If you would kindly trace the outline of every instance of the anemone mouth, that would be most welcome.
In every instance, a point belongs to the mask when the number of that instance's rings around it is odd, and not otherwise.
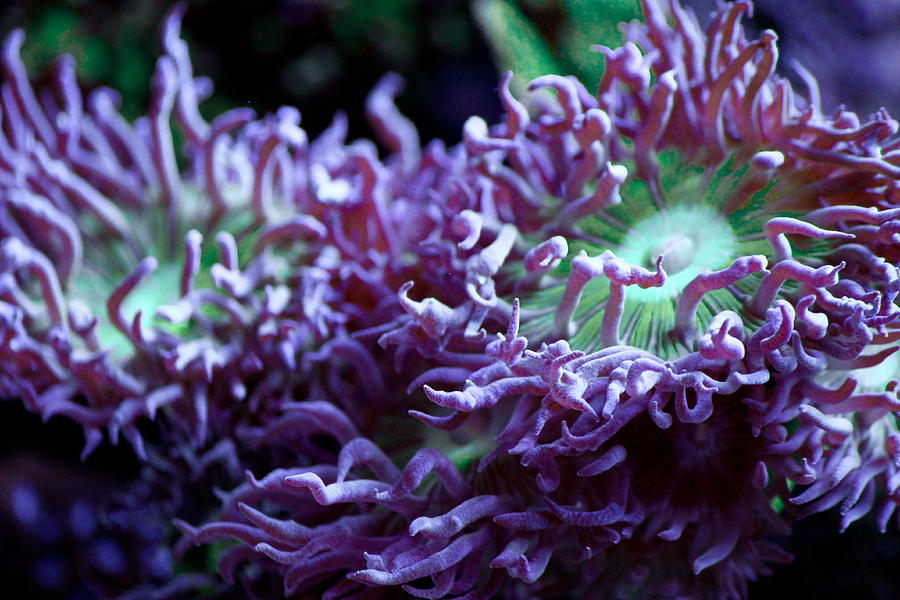
[[[687,286],[700,275],[726,268],[741,257],[760,256],[776,263],[780,258],[765,227],[770,220],[783,217],[800,218],[809,211],[799,185],[783,179],[776,169],[762,171],[734,154],[706,168],[687,162],[677,149],[662,150],[657,157],[659,186],[640,175],[640,170],[629,166],[629,176],[620,189],[621,201],[577,222],[577,233],[569,242],[569,252],[538,290],[520,293],[522,305],[532,318],[522,325],[523,334],[530,339],[547,340],[560,334],[553,326],[553,307],[558,306],[565,293],[565,279],[571,272],[574,257],[582,251],[592,257],[608,251],[632,265],[652,273],[659,261],[666,277],[662,285],[630,285],[625,289],[619,342],[648,350],[664,358],[672,358],[690,351],[690,342],[675,336],[677,302]],[[601,338],[601,327],[612,295],[610,279],[598,276],[589,281],[572,316],[573,326],[568,337],[571,347],[589,352],[606,345]],[[701,298],[696,314],[698,330],[707,327],[715,315],[727,309],[742,314],[751,330],[760,327],[764,316],[744,309],[764,278],[765,270],[751,274],[725,287],[709,291]],[[811,265],[820,265],[832,247],[827,239],[792,239],[792,258]],[[796,281],[786,280],[775,297],[788,297],[798,288]]]
[[[127,213],[127,227],[117,232],[106,231],[90,214],[76,216],[84,255],[65,284],[67,300],[95,310],[106,305],[120,284],[148,257],[156,260],[156,266],[122,299],[121,310],[130,323],[139,323],[142,328],[173,335],[186,342],[202,337],[204,332],[195,329],[197,316],[214,321],[223,316],[224,310],[215,303],[202,302],[197,306],[199,313],[186,320],[173,319],[158,310],[175,306],[189,290],[184,285],[188,279],[192,290],[202,290],[226,298],[228,293],[212,275],[212,266],[225,259],[213,244],[201,244],[205,236],[222,233],[232,236],[235,250],[234,264],[229,267],[242,271],[255,258],[267,225],[255,216],[250,199],[243,187],[236,184],[223,186],[224,208],[216,210],[208,192],[200,187],[184,183],[181,187],[182,197],[173,214],[169,214],[154,192],[150,192],[145,204]],[[271,281],[288,279],[294,263],[305,261],[309,254],[308,243],[298,238],[264,246],[266,269]],[[124,361],[134,354],[133,344],[110,316],[100,313],[93,332],[100,347],[109,351],[113,358]],[[291,215],[288,207],[272,206],[272,211],[288,222]],[[258,289],[251,292],[256,296],[262,295]]]
[[[143,259],[151,256],[158,265],[138,283],[122,301],[121,309],[125,317],[146,329],[151,327],[188,341],[197,337],[190,321],[176,322],[162,317],[156,312],[159,308],[177,303],[181,296],[188,252],[182,243],[175,242],[209,229],[214,223],[210,201],[201,190],[185,185],[176,215],[169,219],[163,206],[158,199],[149,199],[144,207],[129,212],[127,229],[115,236],[103,231],[89,215],[80,215],[79,224],[85,256],[66,285],[67,299],[94,309],[105,306],[122,280],[135,270]],[[99,315],[94,332],[100,347],[110,351],[113,357],[120,360],[128,358],[133,352],[132,343],[107,315]],[[216,290],[208,271],[217,260],[214,249],[208,246],[199,253],[199,262],[191,279],[193,288]],[[249,211],[230,211],[217,224],[224,231],[247,231],[252,219]],[[211,304],[203,304],[201,310],[209,318],[222,314]],[[251,243],[255,236],[249,234],[238,247],[246,249],[248,239]],[[258,232],[259,227],[249,230],[251,234]]]
[[[729,224],[720,214],[707,205],[676,204],[637,222],[625,234],[614,253],[632,264],[653,270],[659,260],[667,275],[666,282],[660,287],[634,288],[628,295],[630,301],[647,304],[666,299],[675,299],[686,284],[702,271],[722,269],[735,257],[737,240]]]

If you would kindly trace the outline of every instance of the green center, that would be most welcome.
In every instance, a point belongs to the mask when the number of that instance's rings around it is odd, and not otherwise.
[[[78,227],[84,232],[85,256],[81,267],[70,280],[66,292],[69,298],[77,299],[89,307],[98,318],[96,333],[100,346],[109,351],[115,359],[126,359],[134,354],[134,347],[128,339],[110,320],[106,311],[106,304],[112,292],[144,256],[154,256],[159,262],[157,269],[140,282],[127,296],[120,308],[129,325],[139,310],[144,328],[154,327],[188,340],[194,335],[191,322],[172,323],[155,315],[158,307],[178,303],[185,255],[183,239],[192,227],[206,233],[201,247],[200,266],[193,283],[194,288],[215,289],[209,273],[210,267],[219,260],[214,238],[216,231],[245,232],[254,217],[251,210],[237,206],[226,212],[213,231],[206,231],[212,203],[200,189],[184,184],[174,227],[175,241],[170,244],[164,211],[156,198],[149,198],[145,210],[129,215],[130,232],[137,247],[138,257],[121,239],[109,237],[89,216],[83,215]],[[237,239],[242,267],[253,254],[252,249],[258,233],[258,228]],[[202,304],[201,309],[208,318],[218,316],[221,311],[212,304]],[[226,200],[237,205],[239,200],[227,196],[235,191],[226,188]]]
[[[675,328],[675,305],[685,286],[703,272],[725,269],[738,257],[758,254],[771,256],[772,249],[764,234],[765,223],[774,216],[798,216],[804,212],[791,206],[788,187],[775,179],[747,194],[753,175],[748,164],[732,157],[708,168],[683,162],[679,151],[665,150],[658,155],[660,198],[654,198],[646,181],[633,175],[638,169],[626,162],[630,176],[620,187],[622,201],[577,223],[586,236],[569,240],[569,255],[551,276],[557,282],[520,298],[524,309],[534,311],[522,326],[522,334],[534,341],[552,341],[554,311],[563,296],[573,257],[583,250],[592,258],[608,250],[629,263],[653,272],[660,257],[668,279],[663,286],[643,289],[636,285],[627,286],[618,335],[621,343],[651,351],[664,358],[675,358],[686,350],[675,336],[669,335]],[[600,347],[600,330],[610,292],[609,279],[601,276],[587,282],[573,316],[574,332],[568,342],[575,348],[593,352]],[[719,311],[732,310],[743,315],[745,324],[752,329],[759,325],[759,317],[744,310],[743,301],[757,289],[761,275],[755,273],[726,288],[705,293],[698,307],[696,329],[702,331]],[[817,241],[793,240],[795,255],[815,256]],[[561,199],[549,198],[546,214],[549,220],[560,208]],[[781,288],[784,294],[797,286],[789,281]],[[509,271],[510,278],[522,275]]]
[[[662,257],[662,265],[667,275],[667,282],[661,287],[641,288],[634,286],[628,287],[627,294],[629,300],[637,302],[654,302],[658,300],[675,298],[685,285],[705,270],[716,270],[726,267],[735,255],[736,237],[727,221],[712,207],[705,205],[681,205],[668,208],[665,212],[658,212],[640,221],[628,231],[620,246],[614,249],[616,255],[635,265],[654,271],[657,258]]]
[[[121,308],[124,316],[130,322],[140,310],[143,327],[163,326],[172,333],[182,334],[187,333],[186,327],[180,327],[155,317],[155,312],[158,307],[177,302],[182,269],[179,264],[172,262],[164,262],[125,298]],[[105,305],[110,294],[118,281],[99,274],[87,272],[73,279],[69,289],[69,295],[82,301],[95,311],[98,318],[96,333],[101,346],[105,349],[110,350],[113,357],[119,359],[129,356],[134,350],[132,344],[107,317]]]

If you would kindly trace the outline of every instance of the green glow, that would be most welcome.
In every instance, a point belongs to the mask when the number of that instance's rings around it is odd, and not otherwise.
[[[816,382],[827,388],[835,388],[843,384],[847,377],[852,375],[858,381],[855,393],[880,393],[886,391],[891,381],[900,380],[900,353],[894,353],[877,364],[870,367],[849,370],[845,369],[829,369],[817,375]],[[890,346],[884,345],[872,348],[862,357],[874,355],[885,350]]]
[[[786,505],[784,499],[779,495],[774,495],[770,500],[770,505],[776,514],[781,514]],[[787,478],[785,481],[789,492],[793,492],[796,485],[794,482]]]
[[[675,298],[685,285],[705,270],[717,270],[726,267],[735,256],[736,238],[729,225],[715,209],[705,205],[680,205],[669,208],[665,213],[657,213],[637,223],[627,234],[615,253],[632,264],[651,269],[655,268],[652,254],[666,241],[676,236],[689,240],[693,245],[689,263],[679,271],[669,275],[663,287],[642,289],[633,285],[626,293],[630,301],[648,303],[667,298]],[[666,257],[662,266],[666,266]]]
[[[427,430],[421,446],[436,449],[449,459],[457,469],[464,474],[473,470],[479,461],[493,449],[492,440],[499,431],[486,431],[477,426],[467,424],[458,430],[450,432],[436,429]]]
[[[200,231],[204,238],[200,247],[200,262],[193,281],[193,289],[207,289],[226,295],[213,284],[209,269],[221,259],[215,239],[219,231],[229,231],[236,239],[239,267],[244,270],[250,261],[259,256],[256,247],[263,226],[257,224],[244,188],[225,186],[223,196],[227,207],[225,213],[211,226],[212,203],[203,190],[182,183],[174,230],[174,242],[170,242],[165,215],[154,190],[148,194],[147,210],[130,216],[131,234],[139,257],[154,256],[159,266],[134,288],[121,305],[122,314],[129,326],[140,310],[142,327],[175,335],[185,341],[196,339],[203,333],[195,330],[194,318],[174,323],[156,316],[157,308],[177,304],[181,298],[181,280],[185,259],[184,238],[192,228]],[[110,237],[90,215],[83,214],[79,226],[86,239],[83,264],[69,282],[66,295],[87,305],[99,320],[95,330],[100,346],[118,360],[126,360],[134,354],[133,344],[109,319],[106,306],[111,293],[136,266],[139,259],[123,240]],[[309,247],[303,240],[267,246],[263,251],[267,266],[273,274],[273,284],[287,282],[297,263],[303,261]],[[272,221],[290,218],[289,205],[274,201],[267,209]],[[212,303],[204,303],[198,309],[207,317],[215,321],[223,316],[222,310]],[[261,298],[263,290],[255,290],[254,294]]]
[[[460,472],[465,473],[471,464],[478,461],[485,456],[490,448],[489,445],[476,438],[476,439],[463,446],[458,446],[445,453],[446,455],[457,468]]]
[[[175,243],[169,244],[164,212],[153,195],[159,190],[150,191],[146,212],[129,219],[131,234],[142,257],[153,256],[160,262],[158,268],[135,287],[122,303],[121,311],[129,325],[138,311],[142,311],[141,322],[145,328],[157,328],[186,340],[192,339],[194,325],[191,321],[173,323],[155,316],[158,307],[177,303],[180,298],[181,279],[185,257],[183,240],[190,229],[205,230],[210,217],[211,201],[200,189],[184,184],[176,216]],[[106,304],[112,291],[138,264],[134,254],[120,238],[108,239],[108,235],[89,215],[83,215],[79,227],[86,239],[84,262],[71,280],[66,293],[68,297],[82,301],[93,310],[98,319],[96,334],[101,347],[110,351],[115,359],[127,359],[135,349],[126,337],[108,318]],[[207,232],[201,245],[200,264],[194,280],[194,289],[215,289],[208,269],[220,259],[214,239],[216,231],[246,232],[237,239],[240,265],[242,269],[254,254],[253,250],[260,228],[250,229],[253,219],[252,211],[246,208],[247,199],[233,186],[225,188],[225,200],[229,208],[212,233]],[[205,303],[200,309],[210,318],[219,317],[221,310]]]
[[[866,368],[853,370],[852,373],[857,379],[859,383],[859,391],[874,392],[880,392],[885,390],[891,381],[900,379],[900,355],[894,353],[887,358],[876,365]],[[876,348],[880,351],[886,348]]]
[[[668,359],[681,355],[685,349],[670,333],[675,328],[675,305],[679,294],[689,282],[702,272],[726,269],[737,257],[760,254],[771,257],[771,247],[763,233],[766,220],[776,216],[799,216],[804,210],[792,210],[790,191],[776,180],[740,201],[726,215],[723,210],[747,183],[750,176],[748,165],[731,156],[712,167],[705,168],[685,162],[679,151],[663,150],[657,156],[661,199],[655,199],[645,180],[634,176],[637,171],[635,164],[624,163],[631,175],[620,188],[621,203],[605,209],[603,213],[582,219],[578,224],[592,241],[570,240],[568,257],[562,261],[554,274],[559,283],[521,299],[523,308],[541,313],[522,323],[522,334],[531,339],[545,339],[552,334],[554,308],[562,297],[572,258],[583,249],[589,256],[598,256],[607,250],[635,265],[654,271],[656,256],[662,254],[664,270],[668,265],[666,285],[656,288],[627,287],[619,334],[622,343],[645,349]],[[573,347],[589,351],[598,348],[601,324],[610,289],[608,279],[598,276],[587,283],[574,314],[575,332],[569,341]],[[761,274],[744,278],[729,288],[708,292],[702,299],[697,311],[697,326],[701,331],[719,311],[731,310],[742,314],[746,325],[752,329],[760,324],[760,319],[744,310],[741,294],[752,294],[758,286]],[[828,248],[827,240],[791,240],[796,256],[814,256]],[[549,198],[541,216],[552,222],[563,204],[559,198]],[[796,287],[796,282],[787,281],[781,292],[789,295]],[[509,276],[522,275],[510,270]]]
[[[190,327],[187,323],[175,324],[155,317],[155,311],[160,306],[177,302],[180,288],[181,263],[167,262],[159,265],[157,269],[138,285],[126,298],[121,307],[125,319],[130,323],[138,311],[142,311],[141,322],[144,327],[158,327],[170,333],[185,337],[190,333]],[[128,356],[134,351],[131,343],[108,318],[106,311],[106,300],[120,279],[111,279],[95,272],[88,271],[75,278],[69,288],[69,293],[71,297],[80,299],[93,309],[98,318],[96,333],[102,348],[110,350],[113,358],[123,358]]]

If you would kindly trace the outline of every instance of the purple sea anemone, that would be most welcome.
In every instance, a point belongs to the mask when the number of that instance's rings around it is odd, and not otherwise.
[[[425,597],[582,597],[597,590],[613,598],[744,598],[750,581],[790,558],[772,541],[798,517],[840,504],[843,528],[877,506],[883,529],[900,501],[900,434],[896,423],[900,208],[897,125],[883,110],[862,121],[846,109],[824,115],[811,80],[807,99],[776,74],[775,33],[747,41],[739,20],[752,6],[740,1],[718,11],[705,35],[691,12],[646,0],[643,22],[628,24],[623,48],[602,48],[607,70],[595,94],[571,77],[546,75],[531,82],[523,99],[510,92],[511,74],[500,83],[506,121],[490,126],[477,116],[465,122],[462,144],[448,149],[437,141],[420,148],[416,130],[391,104],[400,82],[386,77],[369,98],[368,112],[390,155],[380,161],[371,142],[343,143],[342,120],[310,143],[291,108],[258,120],[242,109],[205,122],[196,108],[207,84],[193,78],[175,12],[167,21],[149,117],[130,126],[115,114],[107,91],[96,91],[85,114],[67,62],[60,63],[57,93],[35,98],[15,52],[22,36],[13,35],[4,48],[2,183],[1,391],[47,417],[63,413],[84,425],[90,452],[107,428],[113,439],[121,432],[146,459],[140,424],[154,417],[163,456],[191,446],[190,458],[219,442],[247,469],[247,482],[223,494],[219,516],[197,526],[179,520],[179,554],[198,544],[212,548],[222,575],[251,595],[271,594],[273,582],[287,595],[314,598]],[[181,171],[167,124],[172,113],[185,136]],[[219,247],[218,260],[203,244],[212,235]],[[143,298],[148,277],[161,298]],[[88,308],[105,301],[106,317]],[[139,231],[128,216],[151,225]]]
[[[288,594],[326,584],[327,596],[380,594],[379,589],[352,588],[352,580],[373,586],[398,585],[418,597],[488,597],[501,586],[511,598],[520,585],[534,596],[601,588],[614,597],[745,597],[747,583],[787,556],[770,541],[797,516],[841,503],[844,526],[868,511],[883,493],[882,524],[897,504],[894,344],[898,282],[894,233],[897,168],[891,161],[896,123],[880,112],[863,123],[847,110],[823,116],[813,88],[805,100],[775,73],[775,33],[748,42],[738,22],[751,5],[739,2],[718,13],[705,37],[693,17],[673,2],[669,15],[650,1],[644,7],[646,24],[630,24],[623,49],[600,48],[608,68],[595,96],[570,77],[546,76],[531,83],[530,111],[508,91],[508,76],[500,89],[508,119],[493,128],[474,116],[464,127],[464,142],[436,166],[419,166],[419,176],[435,171],[425,199],[445,216],[419,250],[424,284],[443,279],[438,295],[419,291],[419,279],[403,285],[398,296],[406,314],[378,339],[406,365],[416,355],[432,364],[409,385],[450,413],[410,412],[435,431],[401,470],[389,459],[378,439],[345,442],[336,462],[253,479],[229,501],[231,519],[187,531],[196,542],[229,534],[283,566]],[[262,497],[287,511],[274,520],[253,507]],[[320,526],[315,505],[344,507]],[[321,549],[317,541],[328,534],[342,541]],[[494,341],[484,332],[506,329]]]
[[[327,414],[344,410],[365,424],[404,400],[387,394],[372,355],[348,333],[390,321],[401,313],[395,290],[417,271],[401,252],[425,236],[427,222],[417,215],[428,207],[406,204],[391,187],[394,180],[409,174],[422,156],[415,129],[392,106],[401,82],[388,76],[372,93],[366,112],[375,129],[392,135],[384,142],[403,158],[383,165],[372,142],[345,143],[346,119],[341,113],[319,138],[308,141],[296,110],[285,107],[258,120],[250,109],[235,109],[206,122],[197,105],[211,89],[208,80],[193,77],[185,43],[178,36],[182,5],[167,16],[162,35],[164,55],[157,63],[148,115],[130,124],[116,111],[117,94],[102,87],[84,98],[76,85],[71,57],[59,59],[51,88],[37,92],[31,87],[18,53],[24,37],[15,31],[3,45],[2,62],[6,77],[0,96],[0,398],[18,400],[45,419],[63,415],[83,426],[85,459],[107,435],[114,444],[123,436],[152,473],[130,490],[135,496],[160,505],[171,516],[205,518],[215,484],[232,487],[241,468],[270,469],[284,462],[332,459],[336,451],[319,447],[309,415],[328,401]],[[347,381],[350,372],[369,376],[366,387]],[[162,493],[161,478],[171,487]]]
[[[72,58],[60,58],[54,78],[55,89],[34,93],[18,56],[23,34],[14,32],[3,46],[3,134],[0,144],[2,191],[0,296],[2,300],[2,392],[47,418],[62,413],[84,425],[87,455],[101,440],[105,428],[114,441],[123,434],[143,458],[145,454],[138,419],[166,412],[166,423],[197,447],[204,446],[210,425],[226,438],[239,415],[275,409],[270,397],[300,382],[309,385],[308,363],[340,357],[353,364],[364,354],[340,332],[372,317],[387,296],[393,300],[403,236],[417,234],[415,225],[401,232],[394,221],[415,215],[386,204],[390,169],[378,162],[372,143],[343,144],[345,120],[341,115],[317,141],[309,142],[299,125],[299,112],[286,107],[257,121],[250,109],[236,109],[205,122],[196,105],[209,90],[209,81],[192,76],[186,45],[178,37],[179,9],[167,18],[162,38],[166,54],[157,63],[149,114],[130,125],[116,111],[116,94],[99,88],[85,100],[75,85]],[[398,82],[389,79],[372,94],[369,113],[375,125],[394,117],[389,97]],[[411,139],[398,141],[415,161],[419,151],[414,131]],[[329,348],[320,359],[299,360],[305,351],[320,349],[326,340]],[[176,153],[170,122],[174,118],[185,144]]]

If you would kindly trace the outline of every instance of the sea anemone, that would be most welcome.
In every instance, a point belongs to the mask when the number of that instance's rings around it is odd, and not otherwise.
[[[596,48],[606,57],[606,71],[595,96],[570,77],[547,75],[530,83],[530,111],[509,92],[509,75],[500,85],[507,121],[491,127],[475,116],[464,125],[464,142],[436,166],[419,165],[419,176],[435,171],[425,199],[445,216],[419,250],[423,275],[398,290],[405,315],[378,331],[380,346],[393,350],[401,365],[427,361],[409,389],[423,388],[430,402],[451,412],[436,415],[414,408],[410,414],[436,430],[400,470],[377,438],[344,441],[337,462],[254,479],[228,504],[245,518],[184,529],[195,542],[230,534],[282,566],[288,594],[323,588],[329,598],[352,590],[363,598],[393,584],[418,597],[488,597],[503,585],[510,598],[521,585],[534,597],[603,588],[612,597],[740,598],[769,564],[789,559],[772,541],[797,517],[840,503],[845,527],[883,497],[882,525],[898,502],[895,352],[898,280],[895,231],[898,167],[892,163],[897,125],[882,110],[864,122],[845,109],[824,116],[812,82],[806,99],[774,72],[777,55],[774,32],[748,42],[739,23],[751,4],[741,1],[718,12],[705,36],[693,15],[672,2],[668,9],[645,2],[645,22],[628,25],[622,49]],[[309,497],[323,507],[343,506],[320,525]],[[272,519],[251,504],[271,500],[285,518]],[[326,551],[315,542],[325,531],[344,531]],[[365,535],[348,524],[366,522]],[[352,588],[349,579],[377,588]],[[484,332],[502,330],[494,341]]]
[[[246,414],[275,409],[269,399],[294,385],[310,386],[309,362],[335,360],[356,363],[367,358],[341,331],[369,324],[386,297],[393,300],[404,235],[416,236],[416,225],[399,232],[397,206],[385,206],[390,170],[377,161],[374,144],[362,142],[345,146],[346,120],[342,115],[316,141],[308,141],[296,110],[285,107],[258,120],[248,108],[231,110],[206,123],[196,105],[209,91],[209,81],[193,77],[185,43],[177,37],[183,5],[168,15],[163,32],[164,55],[157,63],[148,115],[129,125],[116,110],[116,95],[109,89],[97,89],[85,101],[75,84],[72,58],[60,58],[53,80],[55,88],[35,95],[18,55],[23,33],[12,33],[2,48],[6,80],[2,91],[0,288],[2,396],[19,399],[46,419],[62,413],[84,426],[87,456],[102,440],[104,428],[115,442],[123,434],[142,458],[146,457],[139,419],[165,412],[165,427],[198,448],[205,446],[211,426],[214,440],[229,436],[235,421],[255,422]],[[390,99],[398,82],[389,78],[373,92],[368,113],[376,127],[395,117]],[[417,138],[398,141],[415,161],[419,151]],[[174,118],[184,142],[177,154],[169,121]],[[330,348],[317,359],[300,360],[306,351],[320,350],[326,340]]]
[[[395,290],[415,272],[401,251],[423,238],[430,220],[417,214],[427,206],[406,205],[390,186],[397,175],[407,175],[423,154],[414,128],[392,106],[400,79],[387,76],[371,93],[366,112],[375,130],[391,133],[385,144],[403,158],[383,165],[372,142],[345,143],[347,120],[341,113],[317,139],[308,140],[297,111],[287,107],[260,118],[244,107],[204,120],[197,105],[211,90],[208,80],[194,77],[179,27],[185,5],[178,5],[165,19],[148,114],[129,124],[117,110],[117,94],[102,87],[84,98],[76,85],[72,57],[61,57],[52,76],[53,88],[35,92],[18,55],[24,37],[20,30],[8,36],[1,53],[5,78],[0,99],[0,399],[18,401],[45,419],[67,417],[84,427],[83,460],[106,438],[116,445],[122,436],[148,468],[142,479],[128,485],[128,494],[159,507],[168,517],[206,518],[215,486],[233,487],[242,468],[272,469],[288,457],[291,462],[333,459],[337,451],[317,444],[317,428],[303,425],[324,397],[365,424],[404,399],[387,395],[371,354],[348,333],[390,321],[401,313]],[[347,382],[350,372],[369,376],[367,387]]]
[[[425,598],[580,597],[600,588],[609,598],[744,598],[750,581],[790,558],[773,542],[796,518],[840,503],[844,527],[879,503],[882,527],[900,502],[900,437],[895,416],[899,217],[896,124],[883,110],[862,121],[844,108],[825,116],[811,79],[807,99],[776,73],[776,34],[747,40],[739,20],[752,6],[742,1],[719,9],[705,35],[689,10],[646,0],[643,21],[626,25],[623,48],[598,47],[607,67],[596,94],[571,77],[547,75],[530,82],[527,99],[516,98],[507,73],[499,89],[507,118],[496,126],[472,116],[456,148],[434,142],[421,149],[415,128],[391,104],[400,82],[389,76],[374,90],[366,107],[390,155],[380,161],[371,142],[343,143],[342,120],[310,143],[290,108],[258,120],[240,109],[205,123],[195,107],[206,86],[193,78],[175,12],[167,21],[149,116],[130,127],[117,117],[102,90],[86,115],[63,62],[57,79],[64,108],[36,100],[15,54],[20,35],[5,45],[3,180],[2,392],[45,416],[65,413],[84,425],[90,451],[106,428],[114,439],[122,431],[145,458],[138,417],[155,417],[163,451],[230,440],[248,481],[222,496],[219,516],[197,526],[180,519],[179,554],[198,544],[211,548],[224,578],[260,595],[276,582],[286,595],[328,598],[392,597],[399,591]],[[182,176],[167,125],[172,111],[185,135]],[[138,283],[152,275],[169,298],[140,298]],[[86,309],[94,292],[108,303],[105,320]],[[125,215],[148,219],[153,229],[139,235]],[[201,247],[215,233],[220,262]]]

